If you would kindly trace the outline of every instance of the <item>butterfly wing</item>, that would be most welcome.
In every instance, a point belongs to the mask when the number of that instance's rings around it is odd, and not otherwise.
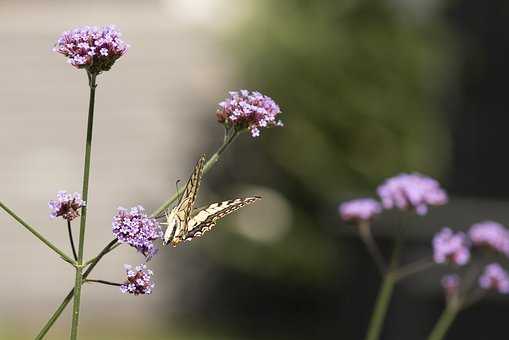
[[[241,198],[212,204],[200,211],[192,218],[190,220],[188,224],[189,229],[184,239],[186,241],[190,241],[196,237],[201,237],[206,232],[212,229],[215,225],[217,221],[234,212],[245,206],[246,206],[251,204],[262,198],[254,195],[253,197]]]
[[[181,239],[187,234],[189,221],[199,189],[205,162],[205,156],[203,155],[197,162],[191,175],[189,178],[177,204],[170,212],[166,214],[167,222],[167,228],[164,237],[164,243],[166,244],[178,238]]]

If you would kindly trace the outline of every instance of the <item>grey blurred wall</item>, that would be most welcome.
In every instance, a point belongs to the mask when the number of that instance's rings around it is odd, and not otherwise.
[[[231,88],[232,62],[222,51],[217,38],[220,31],[229,27],[218,25],[216,17],[234,23],[239,8],[225,7],[223,1],[201,1],[192,3],[184,1],[100,1],[95,2],[45,1],[0,1],[0,57],[1,73],[0,102],[0,196],[3,201],[51,240],[69,252],[64,222],[48,219],[47,200],[54,198],[57,190],[81,191],[81,184],[88,90],[85,73],[68,66],[64,57],[50,50],[62,31],[81,25],[117,24],[131,48],[127,55],[119,60],[111,71],[99,77],[97,95],[87,236],[85,257],[89,258],[99,251],[111,238],[111,218],[118,206],[144,205],[150,211],[175,191],[175,179],[183,177],[210,136],[221,138],[222,130],[213,124],[215,105]],[[1,211],[0,216],[0,264],[9,275],[0,280],[0,325],[22,323],[28,326],[21,331],[31,335],[44,322],[71,286],[74,276],[72,269]],[[129,317],[138,318],[136,310],[154,310],[161,296],[171,293],[171,282],[163,282],[151,296],[141,299],[121,295],[115,288],[86,286],[85,292],[83,323],[107,315],[109,319]],[[142,259],[134,250],[122,248],[99,266],[94,276],[117,281],[123,278],[123,263],[141,263]],[[161,263],[154,263],[154,272],[166,272]],[[215,128],[200,131],[204,125]],[[66,322],[58,325],[67,330]]]

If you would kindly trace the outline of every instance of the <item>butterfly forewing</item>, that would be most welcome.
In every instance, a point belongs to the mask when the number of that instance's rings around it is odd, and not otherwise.
[[[196,164],[192,173],[185,186],[178,203],[167,215],[167,223],[168,227],[165,233],[164,238],[165,243],[173,242],[176,239],[183,239],[188,230],[188,223],[195,203],[203,173],[203,170],[205,162],[205,156],[203,155]]]
[[[197,213],[188,223],[188,231],[185,236],[185,240],[188,241],[201,236],[206,232],[212,229],[215,225],[217,221],[243,207],[252,204],[261,198],[257,196],[242,198],[212,204]]]

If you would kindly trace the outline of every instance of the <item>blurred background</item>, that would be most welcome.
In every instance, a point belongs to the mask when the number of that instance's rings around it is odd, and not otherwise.
[[[114,287],[87,285],[84,290],[81,330],[84,339],[359,339],[363,338],[380,281],[376,269],[352,227],[340,223],[336,206],[345,199],[375,194],[376,187],[384,178],[406,171],[418,171],[438,178],[452,195],[451,203],[422,218],[404,217],[409,232],[404,262],[431,255],[430,237],[445,224],[459,230],[486,218],[509,224],[507,205],[509,189],[509,163],[505,159],[508,117],[505,113],[509,49],[509,5],[506,1],[370,0],[145,0],[68,2],[62,0],[0,1],[1,78],[0,95],[0,199],[55,243],[69,251],[65,224],[48,219],[47,201],[55,197],[57,190],[80,191],[88,91],[85,73],[72,68],[50,49],[62,31],[81,25],[117,24],[132,49],[98,80],[86,254],[93,257],[111,238],[111,219],[117,207],[141,204],[151,211],[174,193],[176,179],[185,180],[200,153],[212,154],[221,142],[223,130],[215,119],[215,109],[228,91],[243,88],[262,91],[281,105],[285,127],[263,131],[259,140],[242,135],[206,177],[200,203],[259,193],[264,200],[225,220],[207,237],[175,249],[164,249],[150,264],[156,274],[156,289],[151,296],[124,296]],[[0,263],[7,275],[0,282],[0,339],[30,339],[36,334],[73,284],[74,271],[3,213],[0,213]],[[425,339],[444,306],[439,281],[442,271],[435,269],[402,281],[392,302],[383,339]],[[502,339],[509,307],[505,299],[494,298],[466,310],[454,324],[447,339]],[[123,263],[139,264],[143,260],[132,248],[122,247],[98,265],[94,278],[123,281]],[[390,252],[393,226],[400,222],[398,214],[387,214],[373,228],[385,253]],[[48,340],[68,338],[70,308],[47,336]]]

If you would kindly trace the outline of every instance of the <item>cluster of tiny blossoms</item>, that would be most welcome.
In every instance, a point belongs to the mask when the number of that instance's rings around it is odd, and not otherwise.
[[[381,198],[383,206],[387,209],[396,208],[403,210],[414,209],[418,215],[425,215],[428,210],[428,206],[435,206],[447,204],[448,198],[446,193],[441,187],[439,182],[429,177],[418,174],[401,174],[388,179],[377,189],[378,193]]]
[[[509,276],[507,272],[497,263],[493,263],[486,266],[483,274],[479,277],[479,284],[483,289],[499,291],[498,292],[504,294],[509,294]]]
[[[486,221],[478,223],[473,224],[468,233],[473,245],[480,247],[485,247],[499,252],[509,257],[509,230],[502,225],[496,222],[490,221]]]
[[[121,207],[118,208],[117,213],[113,218],[112,227],[112,231],[120,243],[125,243],[135,248],[150,260],[156,254],[157,250],[153,242],[153,241],[162,237],[163,233],[159,224],[156,219],[148,217],[145,212],[143,207],[139,206],[135,206],[129,210]]]
[[[72,194],[66,191],[62,190],[57,193],[57,200],[50,200],[48,204],[50,209],[50,218],[54,219],[61,216],[68,221],[72,221],[74,219],[79,216],[79,209],[85,206],[86,202],[82,201],[80,194],[76,192]]]
[[[260,136],[260,129],[272,126],[282,126],[283,124],[277,117],[281,112],[279,106],[269,97],[255,91],[251,92],[246,90],[228,92],[230,96],[223,101],[219,103],[219,107],[216,113],[219,122],[225,124],[227,128],[233,128],[240,130],[248,128],[253,138]]]
[[[344,221],[353,222],[369,221],[382,211],[382,207],[386,209],[397,208],[403,210],[407,210],[411,209],[415,211],[420,215],[426,214],[428,210],[428,206],[437,206],[446,204],[448,200],[447,194],[436,180],[426,176],[418,174],[401,174],[386,180],[378,187],[377,191],[382,203],[370,198],[355,199],[341,204],[339,210],[341,217]]]
[[[127,293],[135,295],[140,295],[151,294],[153,287],[154,289],[155,284],[152,280],[152,276],[153,274],[152,270],[148,269],[145,264],[139,265],[134,268],[130,265],[124,265],[126,271],[127,279],[120,287],[121,293]]]
[[[508,256],[509,230],[500,224],[492,221],[478,223],[473,225],[467,234],[460,232],[455,233],[448,228],[444,228],[433,237],[433,243],[434,259],[436,263],[446,263],[460,265],[464,265],[470,260],[470,247],[482,249],[488,249],[499,252]],[[484,272],[479,278],[479,284],[481,288],[488,290],[493,290],[505,294],[509,293],[509,276],[503,268],[497,263],[493,263],[486,266]],[[446,277],[457,277],[457,282],[448,281],[449,284],[442,283],[447,295],[451,292],[454,285],[459,285],[459,277],[455,274]]]
[[[112,25],[103,27],[87,26],[76,28],[70,31],[65,31],[58,40],[53,50],[66,56],[70,64],[78,68],[84,68],[93,73],[97,74],[103,71],[109,70],[116,60],[126,53],[129,47],[121,38],[121,33]]]
[[[344,203],[340,205],[339,210],[341,218],[345,221],[353,222],[368,221],[378,214],[381,213],[382,209],[380,203],[373,199],[369,198],[361,198],[359,199],[355,199]]]
[[[432,241],[434,252],[434,261],[437,263],[441,263],[450,262],[459,265],[464,265],[470,260],[470,252],[468,242],[465,234],[461,232],[454,233],[450,228],[443,228],[440,232],[435,235]]]

